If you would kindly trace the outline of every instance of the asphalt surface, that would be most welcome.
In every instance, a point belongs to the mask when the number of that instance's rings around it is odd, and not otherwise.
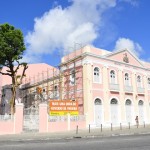
[[[119,136],[101,137],[91,138],[93,137],[87,138],[80,138],[64,139],[60,139],[54,140],[50,139],[38,140],[18,141],[9,141],[1,142],[0,145],[0,150],[150,150],[150,135],[148,134],[146,135],[133,135]]]

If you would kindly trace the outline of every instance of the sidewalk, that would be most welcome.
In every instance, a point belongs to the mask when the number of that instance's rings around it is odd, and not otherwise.
[[[9,141],[21,141],[38,140],[47,140],[64,139],[82,138],[100,137],[115,136],[131,135],[142,134],[150,134],[150,125],[146,125],[144,129],[144,126],[141,126],[137,128],[136,126],[131,126],[129,130],[129,127],[122,127],[122,129],[120,128],[113,128],[111,131],[111,128],[106,128],[101,131],[101,128],[88,129],[84,130],[77,130],[65,132],[53,133],[36,133],[34,132],[26,133],[11,135],[0,135],[0,142]]]

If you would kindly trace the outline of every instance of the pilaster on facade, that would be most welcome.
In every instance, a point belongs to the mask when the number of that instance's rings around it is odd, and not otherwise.
[[[84,97],[84,114],[88,115],[87,116],[87,126],[93,119],[93,115],[90,113],[93,112],[93,106],[94,102],[92,96],[92,68],[91,64],[86,64],[88,65],[83,65],[83,81]]]
[[[104,122],[110,122],[110,117],[109,113],[110,115],[110,111],[109,104],[110,106],[109,97],[109,91],[110,93],[109,88],[109,81],[107,77],[108,75],[108,71],[109,67],[108,66],[104,66],[102,70],[103,80],[103,89],[104,101],[103,99],[104,105]]]

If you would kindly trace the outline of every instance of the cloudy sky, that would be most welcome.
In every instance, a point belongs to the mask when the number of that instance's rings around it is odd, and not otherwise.
[[[81,47],[88,44],[111,51],[127,48],[130,50],[141,59],[146,61],[150,61],[150,15],[149,17],[150,11],[149,7],[150,5],[150,1],[146,0],[35,0],[2,0],[0,6],[0,25],[7,22],[18,28],[20,28],[23,32],[26,45],[26,50],[24,59],[30,63],[41,63],[39,62],[47,63],[53,65],[57,65],[61,56],[65,54]]]

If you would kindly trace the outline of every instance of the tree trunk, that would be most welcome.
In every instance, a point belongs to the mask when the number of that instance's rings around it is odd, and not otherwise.
[[[11,106],[11,115],[14,115],[15,111],[15,105],[16,93],[16,89],[15,85],[12,85],[12,93]]]

